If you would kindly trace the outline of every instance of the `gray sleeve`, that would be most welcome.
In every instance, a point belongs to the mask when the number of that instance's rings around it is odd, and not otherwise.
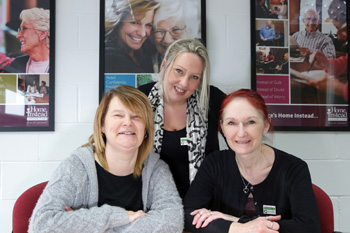
[[[62,163],[54,173],[43,193],[39,199],[34,210],[30,221],[29,232],[104,232],[111,228],[124,225],[129,223],[129,218],[125,210],[122,208],[105,205],[97,208],[97,202],[91,206],[87,205],[92,201],[89,200],[91,192],[98,192],[96,188],[92,188],[85,168],[79,159],[71,157]],[[65,206],[73,207],[73,211],[65,212]]]
[[[157,165],[150,179],[150,185],[147,196],[148,196],[149,209],[146,216],[139,218],[130,224],[115,229],[115,232],[131,233],[142,233],[146,232],[161,233],[167,232],[168,233],[181,233],[184,226],[184,217],[182,201],[178,194],[172,175],[167,165],[163,161],[159,160]]]

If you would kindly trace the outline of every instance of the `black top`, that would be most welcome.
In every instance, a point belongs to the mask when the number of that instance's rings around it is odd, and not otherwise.
[[[174,177],[174,179],[181,197],[183,198],[188,189],[189,181],[189,169],[188,150],[185,150],[186,147],[179,144],[179,134],[173,132],[169,133],[164,130],[162,146],[161,152],[160,154],[162,159],[163,159],[167,162]],[[222,102],[226,96],[221,90],[213,86],[210,86],[210,95],[208,117],[208,130],[205,154],[208,154],[219,149],[218,131],[219,113]],[[148,96],[155,83],[153,82],[140,86],[139,89]],[[186,138],[186,129],[183,129],[184,131],[182,135]],[[186,158],[187,163],[184,162]],[[172,137],[177,137],[175,139]],[[173,143],[177,143],[176,145]]]
[[[153,73],[153,66],[152,62],[151,55],[148,48],[150,45],[147,39],[139,50],[134,51],[134,55],[136,60],[136,62],[127,54],[131,51],[127,51],[118,46],[118,42],[114,40],[106,44],[105,51],[105,73]]]
[[[102,206],[103,204],[107,204],[112,206],[116,206],[124,208],[127,210],[136,211],[143,209],[142,194],[142,177],[140,176],[135,179],[132,174],[125,176],[116,176],[110,173],[103,168],[95,161],[97,172],[99,191],[98,206]]]
[[[280,226],[279,232],[284,233],[289,232],[308,233],[312,232],[315,233],[320,232],[320,219],[316,199],[313,191],[310,174],[306,163],[300,159],[277,149],[273,148],[275,153],[275,160],[270,172],[264,181],[256,185],[248,187],[250,191],[245,194],[243,191],[244,186],[235,159],[235,153],[231,150],[217,151],[206,157],[189,189],[184,201],[185,213],[185,227],[188,231],[195,232],[228,232],[231,222],[223,219],[213,221],[206,228],[196,229],[192,225],[193,216],[189,215],[193,210],[201,208],[208,208],[238,217],[242,217],[245,210],[248,196],[251,191],[253,195],[256,213],[260,216],[269,215],[281,215],[282,219],[278,222]],[[276,213],[266,213],[266,205],[274,206]]]
[[[210,97],[209,101],[208,122],[208,130],[206,147],[205,154],[207,155],[212,152],[218,150],[219,150],[218,130],[219,120],[220,110],[222,102],[226,96],[226,94],[221,91],[221,90],[214,86],[210,86]],[[148,96],[151,90],[155,83],[156,82],[152,82],[141,86],[138,89],[140,90]]]
[[[19,56],[14,59],[9,66],[4,67],[1,71],[1,72],[8,73],[26,73],[26,66],[29,59],[30,58],[29,55],[21,55],[23,56]]]
[[[188,189],[190,184],[189,177],[189,168],[188,147],[187,145],[181,146],[180,141],[181,138],[186,138],[186,128],[178,131],[170,131],[164,130],[163,135],[163,141],[162,145],[168,145],[162,147],[160,154],[161,159],[162,159],[168,164],[173,175],[174,180],[181,198],[185,198],[184,197]]]

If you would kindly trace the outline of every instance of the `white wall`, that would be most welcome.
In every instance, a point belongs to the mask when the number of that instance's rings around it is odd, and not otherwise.
[[[1,150],[0,161],[0,232],[10,232],[12,228],[12,208],[18,196],[30,186],[49,179],[52,172],[62,160],[68,156],[70,152],[84,143],[92,132],[92,122],[98,102],[99,32],[99,0],[56,0],[56,96],[55,107],[56,113],[55,132],[0,133]],[[349,219],[350,215],[350,133],[316,132],[276,132],[274,136],[274,146],[298,156],[308,162],[312,176],[313,182],[321,187],[331,196],[334,206],[336,230],[345,231],[350,229]],[[231,0],[207,0],[207,39],[212,67],[212,83],[226,92],[232,91],[242,87],[250,88],[250,1]]]

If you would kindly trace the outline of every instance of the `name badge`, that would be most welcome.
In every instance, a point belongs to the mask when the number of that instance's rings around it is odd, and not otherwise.
[[[266,215],[276,215],[276,206],[270,205],[263,205],[263,213]]]
[[[180,138],[180,145],[183,146],[187,146],[188,145],[187,138],[183,137],[184,138]]]

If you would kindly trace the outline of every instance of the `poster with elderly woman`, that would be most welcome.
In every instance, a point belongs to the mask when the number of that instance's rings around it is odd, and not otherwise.
[[[55,0],[0,0],[0,91],[0,131],[54,131],[54,75],[53,71],[54,59],[53,53],[54,43],[54,38],[50,32],[54,32],[54,22],[49,19],[54,15]]]
[[[151,81],[155,79],[160,70],[161,64],[165,53],[170,44],[177,40],[186,38],[197,39],[205,44],[205,34],[204,36],[205,21],[205,4],[205,0],[106,0],[101,2],[101,23],[100,70],[100,97],[110,89],[122,84],[130,85],[136,87]]]

